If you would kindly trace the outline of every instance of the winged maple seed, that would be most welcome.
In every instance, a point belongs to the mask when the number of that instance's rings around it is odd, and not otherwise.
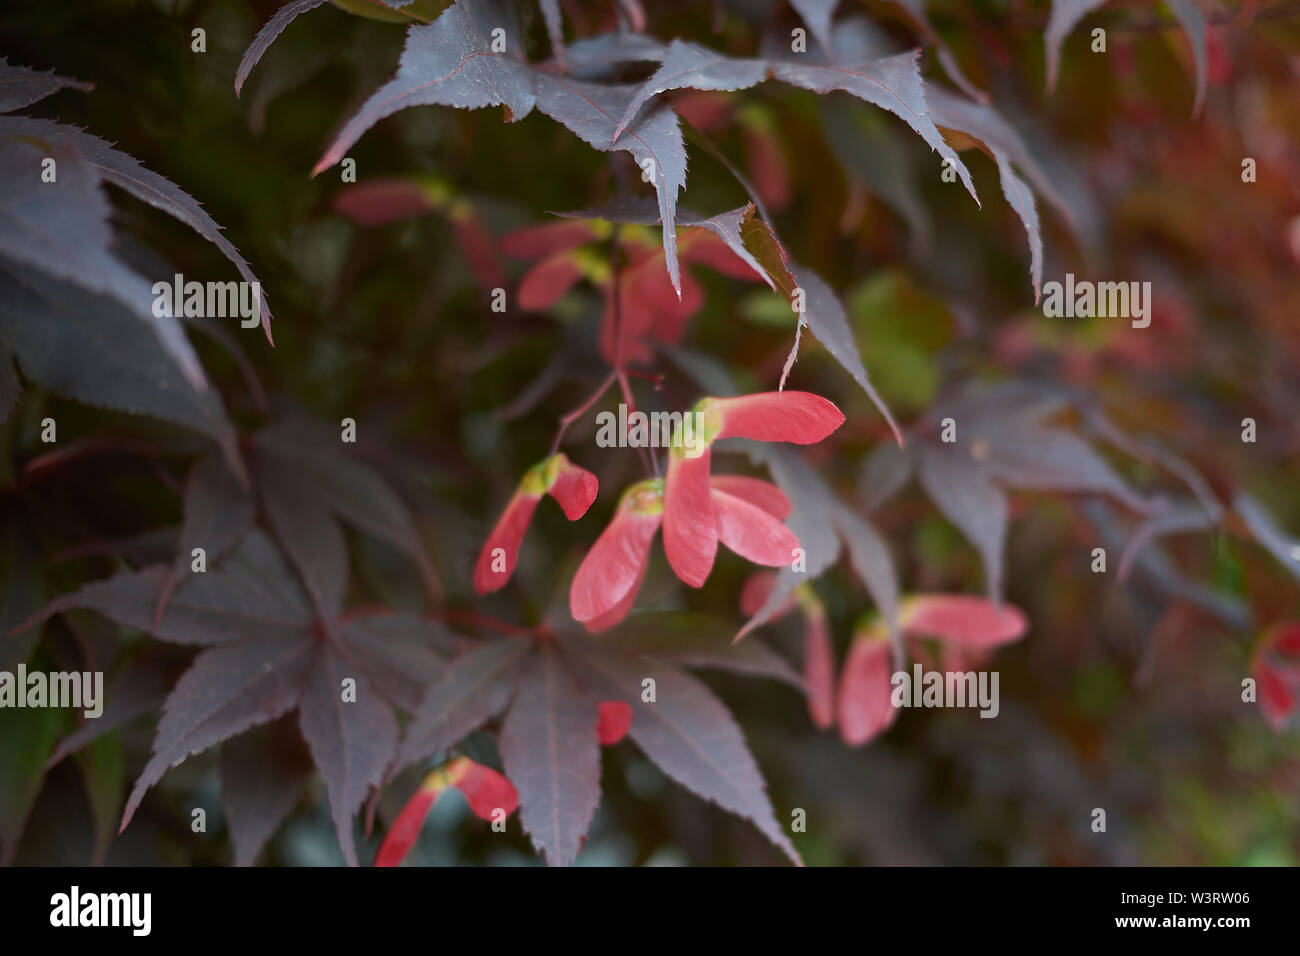
[[[481,596],[498,590],[508,582],[516,566],[518,552],[537,504],[543,495],[550,494],[561,506],[570,522],[583,516],[597,496],[598,480],[592,473],[569,462],[565,454],[559,453],[535,465],[527,471],[484,545],[476,564],[474,580],[476,590]]]
[[[964,654],[981,653],[1020,639],[1029,625],[1023,613],[1011,605],[999,605],[980,597],[961,595],[912,595],[904,599],[899,606],[898,623],[902,632],[914,638],[929,637],[938,639],[941,644]],[[865,744],[893,724],[899,712],[891,700],[891,637],[879,616],[870,615],[858,623],[843,669],[838,694],[838,721],[842,738],[851,746]],[[958,667],[955,658],[947,666]]]
[[[541,259],[521,278],[517,297],[521,308],[540,311],[551,306],[583,278],[598,287],[605,303],[600,326],[600,347],[602,356],[615,367],[651,361],[654,343],[678,344],[689,320],[704,306],[704,292],[687,270],[682,269],[679,296],[664,272],[664,252],[649,230],[638,224],[622,225],[616,246],[625,260],[615,281],[607,252],[595,247],[612,236],[611,224],[600,219],[529,226],[504,236],[501,251],[517,259]],[[765,277],[746,262],[724,240],[703,227],[684,228],[677,244],[681,265],[703,264],[728,276],[753,282]]]
[[[516,789],[504,775],[464,756],[455,758],[426,775],[416,792],[403,807],[391,825],[376,854],[373,866],[386,867],[401,864],[415,843],[430,811],[443,792],[455,788],[463,793],[472,812],[481,819],[495,822],[502,821],[516,810],[519,801]]]
[[[818,443],[830,435],[846,420],[834,403],[812,393],[788,391],[760,393],[734,398],[704,398],[694,406],[697,435],[691,448],[674,438],[663,493],[665,555],[677,576],[691,587],[701,587],[711,571],[717,543],[724,530],[735,539],[743,525],[745,512],[727,501],[718,504],[709,481],[711,447],[714,441],[735,437],[767,442]],[[783,560],[758,562],[776,565],[790,563],[793,557],[788,550]],[[751,503],[750,512],[760,512],[764,509]]]

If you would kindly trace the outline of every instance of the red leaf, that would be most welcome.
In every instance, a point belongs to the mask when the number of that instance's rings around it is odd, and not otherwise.
[[[679,578],[691,587],[701,587],[710,573],[716,552],[718,531],[709,482],[710,452],[707,447],[699,457],[688,458],[682,448],[674,447],[670,451],[663,506],[664,540],[665,552],[670,565]]]
[[[573,578],[570,593],[570,607],[573,618],[578,621],[592,621],[624,603],[630,594],[634,596],[647,564],[650,545],[662,519],[663,501],[660,481],[652,479],[633,486],[624,493],[614,519],[591,548]]]
[[[890,643],[887,633],[881,628],[872,628],[855,634],[841,677],[838,699],[838,720],[842,739],[851,746],[861,745],[874,738],[894,723],[898,712],[891,702],[890,669]]]
[[[721,413],[721,427],[715,438],[740,437],[764,441],[785,441],[797,444],[811,444],[822,441],[842,425],[846,418],[831,401],[811,393],[791,391],[752,394],[734,398],[706,398],[707,408]]]
[[[978,648],[994,647],[1017,640],[1025,634],[1028,623],[1023,612],[1011,605],[998,605],[984,598],[968,595],[912,595],[900,604],[899,625],[905,633],[932,636],[961,645]]]
[[[631,706],[623,700],[601,701],[598,706],[597,736],[601,746],[611,746],[622,740],[629,730],[633,716]]]

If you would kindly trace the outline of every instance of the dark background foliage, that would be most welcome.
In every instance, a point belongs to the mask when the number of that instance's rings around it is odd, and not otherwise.
[[[1047,319],[1034,304],[1024,226],[999,192],[997,167],[972,138],[949,134],[978,185],[983,207],[939,175],[939,160],[895,118],[852,99],[775,85],[718,97],[724,115],[707,139],[759,184],[785,247],[839,292],[869,373],[897,418],[918,431],[945,392],[970,379],[1025,379],[1080,389],[1066,425],[1085,428],[1088,408],[1105,408],[1122,435],[1155,443],[1188,462],[1221,505],[1253,494],[1282,528],[1299,528],[1300,156],[1300,20],[1293,4],[1210,4],[1205,109],[1193,117],[1194,69],[1186,38],[1161,4],[1113,3],[1086,18],[1066,42],[1057,91],[1044,93],[1045,2],[932,2],[929,17],[968,75],[1022,135],[1076,219],[1072,227],[1040,195],[1045,280],[1075,274],[1153,281],[1156,309],[1148,330],[1110,319]],[[237,100],[231,86],[242,51],[279,3],[97,1],[70,5],[10,2],[0,18],[0,52],[22,64],[94,83],[93,93],[64,90],[24,112],[88,128],[198,198],[256,271],[274,311],[274,348],[256,331],[233,329],[250,370],[202,333],[190,336],[242,440],[284,414],[357,422],[363,456],[402,497],[444,587],[449,625],[472,633],[471,613],[531,627],[566,593],[574,569],[624,486],[643,474],[634,452],[596,449],[590,416],[569,431],[565,451],[601,477],[598,517],[570,525],[555,508],[539,508],[510,588],[478,600],[470,585],[476,552],[525,468],[547,455],[557,420],[607,374],[595,346],[599,298],[581,285],[550,312],[492,314],[450,222],[467,203],[492,236],[611,199],[637,171],[622,157],[596,151],[541,113],[506,125],[498,111],[417,107],[380,122],[351,149],[359,177],[427,177],[450,197],[443,210],[370,229],[338,213],[339,169],[308,176],[336,130],[396,69],[405,29],[326,6],[298,18],[268,52]],[[1296,581],[1228,509],[1214,526],[1161,539],[1144,554],[1165,563],[1118,582],[1117,561],[1138,519],[1099,498],[1015,491],[1006,557],[1006,594],[1032,621],[1028,638],[999,652],[1003,711],[989,722],[969,712],[907,712],[885,736],[857,750],[811,727],[801,695],[780,683],[709,671],[704,678],[734,712],[767,782],[779,823],[805,808],[809,830],[792,838],[807,863],[1295,863],[1300,852],[1300,746],[1293,730],[1275,733],[1239,693],[1260,633],[1298,615]],[[83,583],[175,554],[186,474],[209,444],[184,429],[75,402],[31,382],[0,431],[0,588],[8,627]],[[157,715],[144,715],[43,774],[40,767],[75,723],[69,712],[0,712],[0,841],[7,863],[227,864],[233,852],[220,807],[217,748],[170,770],[118,837],[122,800],[148,758]],[[754,828],[676,786],[627,742],[604,750],[603,795],[580,863],[776,863],[781,857]],[[685,347],[721,361],[748,390],[774,388],[790,346],[794,317],[767,289],[698,268],[706,305],[689,325]],[[907,592],[981,592],[980,556],[915,484],[873,511]],[[805,456],[848,503],[872,500],[862,463],[890,434],[873,404],[821,346],[806,338],[789,384],[833,398],[849,423]],[[147,277],[236,278],[220,253],[181,224],[115,190],[116,253]],[[188,654],[80,610],[3,641],[5,660],[54,664],[150,655],[180,671]],[[764,23],[801,23],[783,3],[649,4],[650,33],[752,55]],[[515,864],[537,860],[517,821],[496,835],[448,797],[412,854],[413,862]],[[324,790],[290,739],[281,765],[308,782],[261,861],[294,865],[342,862]],[[427,607],[420,569],[389,544],[349,530],[349,606]],[[709,612],[723,644],[743,621],[736,600],[750,567],[729,557],[700,592],[683,593],[659,559],[642,596],[646,605]],[[682,207],[711,214],[748,201],[729,171],[688,137],[691,162]],[[818,581],[841,659],[868,597],[844,566]],[[1136,488],[1188,498],[1165,468],[1107,449],[1108,459]],[[896,3],[843,3],[841,13],[865,13],[905,50],[917,41]],[[609,25],[611,3],[563,3],[570,40]],[[667,359],[655,360],[671,402],[687,406],[701,391]],[[519,4],[532,60],[551,55],[537,6]],[[419,780],[409,771],[384,792],[379,833]],[[788,619],[760,635],[794,660],[800,628]],[[494,737],[477,734],[464,751],[499,767]],[[40,442],[40,421],[57,419],[60,454]],[[930,49],[922,59],[926,80],[949,86]],[[1108,808],[1108,834],[1089,831],[1091,808]],[[1109,573],[1088,572],[1095,546],[1108,548]],[[189,813],[208,807],[208,833],[191,833]],[[1093,26],[1108,31],[1106,54],[1088,51]],[[528,264],[501,258],[512,290]],[[192,28],[207,29],[207,53],[190,52]],[[1244,417],[1258,420],[1258,442],[1240,441]],[[1257,159],[1258,181],[1242,183],[1241,161]],[[642,401],[659,395],[637,378]]]

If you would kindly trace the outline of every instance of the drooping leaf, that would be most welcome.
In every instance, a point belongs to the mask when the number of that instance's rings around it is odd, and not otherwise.
[[[1204,17],[1197,5],[1190,0],[1165,0],[1167,6],[1179,23],[1187,37],[1193,56],[1195,75],[1195,92],[1193,110],[1193,116],[1199,115],[1203,106],[1207,83],[1206,27]]]
[[[8,113],[36,102],[64,88],[71,88],[87,91],[93,88],[91,84],[56,75],[53,71],[43,72],[9,64],[6,58],[0,58],[0,113]]]
[[[577,39],[566,47],[566,58],[570,73],[580,79],[593,80],[605,79],[610,75],[612,67],[622,64],[657,62],[662,60],[666,49],[659,40],[644,34],[618,31]]]
[[[572,678],[553,645],[543,644],[520,676],[518,689],[501,727],[501,751],[505,773],[519,792],[521,819],[536,849],[554,866],[568,866],[576,859],[600,798],[600,758],[597,734],[597,705]]]
[[[122,744],[117,734],[106,734],[83,750],[78,756],[94,830],[94,845],[91,856],[92,865],[102,865],[114,832],[125,793],[125,764]]]
[[[933,247],[934,227],[922,198],[920,177],[894,130],[887,128],[864,107],[846,100],[828,98],[819,104],[823,131],[827,144],[851,181],[859,182],[904,220],[910,232],[911,250],[915,256],[926,255]],[[934,113],[934,86],[926,92]]]
[[[850,564],[855,574],[868,591],[891,632],[895,630],[899,596],[897,576],[887,545],[882,537],[869,521],[850,508],[838,503],[833,510],[834,523],[847,548]]]
[[[566,54],[563,36],[563,20],[559,7],[558,0],[539,0],[539,5],[541,9],[552,48],[553,55],[563,70],[566,65]]]
[[[202,549],[205,562],[219,563],[239,542],[251,527],[253,520],[253,501],[240,486],[229,466],[216,455],[208,455],[196,462],[187,478],[184,493],[184,514],[176,560],[160,593],[155,613],[155,624],[160,622],[175,585],[192,570],[195,549]]]
[[[233,461],[235,438],[218,394],[212,389],[196,391],[152,331],[115,301],[28,270],[13,272],[0,260],[0,337],[13,351],[24,374],[39,385],[79,402],[149,416],[184,426],[212,437]]]
[[[207,382],[197,358],[176,316],[156,311],[149,283],[125,266],[109,252],[113,238],[109,223],[110,208],[93,167],[69,143],[56,146],[50,158],[29,142],[0,142],[0,227],[0,255],[27,269],[37,270],[90,291],[115,298],[153,330],[161,344],[197,391],[206,390]],[[57,163],[57,178],[52,182],[43,182],[42,159],[51,158]]]
[[[184,491],[184,512],[179,545],[179,558],[188,564],[192,548],[203,547],[207,561],[215,565],[237,546],[252,525],[253,503],[224,462],[213,454],[198,460],[189,472]]]
[[[1234,500],[1234,507],[1249,531],[1259,543],[1295,577],[1300,580],[1300,538],[1289,534],[1280,528],[1265,508],[1250,495],[1242,493]]]
[[[119,187],[138,199],[178,219],[216,247],[236,267],[244,281],[255,285],[259,291],[259,305],[262,325],[269,342],[271,314],[260,284],[248,264],[224,235],[220,226],[206,213],[198,202],[165,178],[145,168],[134,158],[115,149],[103,140],[76,128],[47,120],[22,117],[0,117],[0,139],[25,139],[45,142],[55,149],[71,147],[94,169],[100,180]]]
[[[792,509],[786,524],[798,539],[804,554],[805,569],[797,572],[790,566],[782,567],[778,573],[777,583],[763,605],[740,630],[736,636],[737,641],[774,617],[798,584],[815,579],[836,562],[841,550],[840,540],[835,528],[833,517],[834,496],[822,478],[790,449],[767,445],[754,445],[750,451],[751,458],[768,466],[773,479],[790,498]]]
[[[740,233],[745,246],[762,266],[788,301],[795,304],[801,289],[804,309],[800,317],[832,356],[847,370],[885,417],[902,445],[901,434],[890,412],[869,380],[842,306],[831,288],[816,274],[805,268],[797,270],[789,261],[785,250],[767,224],[750,214],[740,220]]]
[[[919,51],[912,51],[849,66],[821,65],[797,62],[774,62],[770,64],[772,75],[777,79],[821,94],[841,90],[895,114],[905,122],[954,169],[972,197],[979,201],[969,173],[957,154],[942,138],[929,114],[924,85],[918,66]]]
[[[313,169],[313,176],[339,162],[363,133],[380,120],[411,106],[436,104],[471,109],[500,105],[505,108],[507,121],[522,119],[536,105],[531,70],[508,53],[493,53],[490,35],[475,15],[476,5],[464,0],[458,0],[431,24],[410,26],[395,78],[375,92],[339,133]]]
[[[220,567],[190,577],[177,587],[160,622],[154,626],[156,603],[169,569],[164,566],[149,567],[137,572],[125,572],[91,583],[56,598],[18,627],[25,629],[73,608],[90,609],[122,625],[145,631],[162,640],[189,645],[213,645],[261,638],[266,633],[309,632],[311,613],[275,549],[265,536],[255,530]]]
[[[305,794],[313,775],[312,761],[291,721],[281,719],[222,744],[220,765],[222,806],[235,851],[234,866],[253,866],[269,840]]]
[[[1031,249],[1031,276],[1037,301],[1040,289],[1042,253],[1042,243],[1036,208],[1032,196],[1017,173],[1017,168],[1059,213],[1071,229],[1077,231],[1076,215],[1056,184],[1029,150],[1018,132],[990,106],[965,100],[937,86],[932,86],[927,93],[933,118],[937,125],[963,133],[983,143],[997,164],[1004,196],[1025,225]]]
[[[791,5],[799,15],[818,44],[829,57],[834,54],[834,44],[832,38],[832,21],[840,0],[791,0]]]
[[[941,39],[931,23],[926,12],[926,0],[896,0],[915,21],[929,42],[933,44],[937,52],[937,58],[949,79],[968,96],[980,102],[987,102],[987,96],[975,86],[962,72],[950,47]]]
[[[313,664],[305,674],[299,713],[299,726],[316,765],[325,781],[332,815],[345,859],[350,866],[358,866],[351,821],[372,787],[380,783],[397,747],[399,728],[391,708],[378,692],[331,643],[326,642],[316,653]],[[343,684],[345,679],[353,681],[354,696],[344,697]]]
[[[1008,505],[1005,495],[989,481],[985,474],[969,456],[935,447],[927,447],[921,452],[919,468],[920,481],[927,494],[939,509],[979,551],[984,565],[989,596],[997,599],[1002,592],[1004,546],[1008,521]]]
[[[1047,89],[1049,93],[1055,90],[1059,73],[1061,46],[1065,39],[1082,19],[1104,4],[1105,0],[1052,0],[1050,17],[1044,35],[1046,55]]]
[[[685,188],[687,159],[678,118],[669,106],[657,106],[640,115],[614,143],[614,135],[619,117],[625,114],[636,92],[636,87],[597,85],[536,72],[534,78],[537,108],[566,127],[591,146],[602,151],[623,150],[630,153],[656,191],[662,225],[664,257],[670,280],[680,298],[682,288],[676,241],[676,208],[678,193]]]
[[[301,698],[304,679],[312,665],[315,649],[312,634],[264,632],[257,641],[233,641],[203,650],[169,694],[158,727],[151,757],[137,780],[125,805],[120,831],[128,825],[147,790],[160,780],[166,771],[189,757],[255,726],[269,722],[295,709]]]
[[[694,44],[674,39],[665,52],[660,68],[639,87],[621,114],[611,139],[616,142],[650,97],[669,91],[686,88],[701,90],[728,91],[747,89],[762,81],[767,74],[767,62],[756,59],[733,59]]]
[[[859,483],[860,494],[868,509],[874,511],[889,501],[910,479],[914,470],[914,457],[911,448],[899,448],[895,443],[881,442],[872,450],[863,463]]]
[[[104,709],[97,718],[87,719],[74,731],[61,740],[50,755],[46,769],[53,767],[69,755],[78,751],[139,717],[160,712],[168,692],[182,668],[172,656],[154,652],[138,655],[106,686]]]
[[[57,708],[6,708],[0,709],[0,865],[7,865],[12,862],[31,810],[43,786],[45,777],[44,766],[65,720],[65,714]]]
[[[337,517],[358,530],[396,547],[410,557],[420,571],[428,593],[435,597],[441,592],[438,577],[418,535],[411,511],[386,480],[366,463],[351,456],[344,449],[353,447],[339,443],[337,433],[318,422],[289,418],[268,426],[255,436],[255,447],[259,456],[279,469],[295,469],[303,482],[310,485],[321,502]]]
[[[302,14],[322,5],[328,0],[294,0],[278,9],[259,31],[241,58],[234,81],[235,92],[238,97],[248,76],[269,47],[292,21]]]
[[[349,565],[346,544],[342,531],[314,486],[304,485],[300,468],[259,453],[252,460],[261,503],[284,551],[290,558],[320,616],[327,621],[333,621],[341,609],[348,578]]]

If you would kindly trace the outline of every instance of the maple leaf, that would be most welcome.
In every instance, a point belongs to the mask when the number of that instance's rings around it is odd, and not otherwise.
[[[265,427],[253,437],[251,455],[260,499],[296,568],[308,584],[311,595],[335,613],[340,605],[347,578],[347,554],[339,520],[404,552],[418,568],[429,596],[436,598],[442,592],[438,577],[417,533],[408,507],[381,476],[363,461],[342,452],[336,431],[315,421],[288,417]]]
[[[222,808],[235,849],[234,866],[252,866],[270,838],[308,792],[313,772],[312,760],[290,720],[279,719],[263,727],[257,727],[221,745],[220,766]]]
[[[530,69],[509,54],[493,52],[489,31],[479,19],[484,14],[478,5],[464,0],[458,0],[431,24],[410,26],[395,78],[375,92],[339,133],[313,169],[313,176],[338,162],[363,133],[380,120],[410,106],[437,104],[470,109],[499,105],[505,108],[508,120],[516,121],[529,114],[536,102]]]
[[[800,323],[805,323],[841,366],[846,369],[884,416],[901,445],[901,433],[888,407],[870,382],[842,305],[832,289],[818,276],[810,270],[793,266],[789,261],[785,250],[768,225],[754,216],[751,212],[740,218],[738,227],[741,239],[792,306],[802,301],[802,310],[798,314]]]
[[[628,103],[615,130],[616,139],[648,100],[659,93],[685,88],[734,91],[751,87],[769,77],[821,94],[842,90],[899,116],[957,171],[968,191],[979,202],[967,169],[941,136],[928,116],[924,87],[917,64],[918,50],[850,65],[814,64],[797,61],[729,58],[692,43],[673,40],[659,69],[640,87]]]
[[[152,327],[164,349],[175,360],[194,389],[205,390],[208,386],[197,358],[174,315],[155,315],[150,284],[120,263],[109,251],[113,238],[108,221],[110,209],[94,169],[70,143],[54,147],[51,158],[57,163],[58,177],[53,183],[43,182],[42,150],[26,142],[0,142],[0,167],[6,171],[0,191],[0,254],[14,263],[115,298]]]
[[[980,90],[964,75],[950,47],[941,39],[931,23],[926,12],[926,0],[897,0],[898,4],[912,19],[923,35],[936,49],[938,61],[951,81],[965,94],[978,102],[987,103],[987,95]]]
[[[203,209],[201,205],[169,180],[145,168],[134,158],[117,150],[99,138],[74,127],[63,125],[50,120],[22,117],[0,116],[0,140],[27,140],[47,144],[52,150],[73,149],[101,181],[112,184],[151,206],[169,214],[188,226],[213,245],[233,264],[246,282],[262,287],[248,264],[224,235],[221,228]],[[271,316],[264,291],[259,291],[259,306],[263,329],[269,342]]]
[[[44,387],[82,403],[124,411],[178,424],[213,438],[230,462],[238,460],[235,434],[215,389],[196,390],[151,329],[118,302],[32,270],[15,271],[0,259],[0,335],[16,357],[23,374]]]
[[[503,720],[500,741],[504,772],[520,793],[520,817],[535,846],[550,865],[569,866],[576,858],[600,798],[600,762],[597,703],[584,693],[567,668],[561,664],[557,650],[548,642],[543,642],[521,675],[515,697]]]
[[[913,429],[913,442],[905,449],[886,448],[876,452],[864,467],[864,482],[881,481],[880,489],[862,489],[874,507],[880,505],[915,472],[930,499],[978,550],[985,568],[989,596],[1001,596],[1003,553],[1008,521],[1008,502],[1002,486],[1107,495],[1142,515],[1153,510],[1152,502],[1135,492],[1091,446],[1070,432],[1041,424],[1041,420],[1061,408],[1066,400],[1058,393],[1010,383],[993,387],[968,385],[932,411],[927,421],[952,421],[956,431],[954,442],[937,441],[932,428]]]
[[[145,631],[162,640],[204,647],[167,696],[150,758],[127,799],[120,829],[127,827],[147,790],[171,768],[191,755],[297,710],[299,727],[313,761],[324,778],[341,849],[348,864],[357,865],[351,820],[369,790],[380,782],[398,747],[398,727],[392,704],[381,688],[390,686],[392,662],[383,662],[382,631],[369,631],[359,618],[344,627],[336,620],[322,621],[316,612],[330,604],[314,594],[315,612],[268,539],[254,529],[219,567],[188,579],[177,587],[160,620],[154,622],[158,593],[169,569],[162,566],[116,575],[55,599],[21,629],[73,608],[89,608],[120,624]],[[403,657],[413,676],[429,681],[440,668],[427,651],[421,658]]]
[[[244,84],[248,76],[269,47],[292,21],[302,14],[324,4],[328,0],[295,0],[279,8],[258,32],[254,39],[242,56],[236,72],[234,83],[236,96],[240,95]]]

